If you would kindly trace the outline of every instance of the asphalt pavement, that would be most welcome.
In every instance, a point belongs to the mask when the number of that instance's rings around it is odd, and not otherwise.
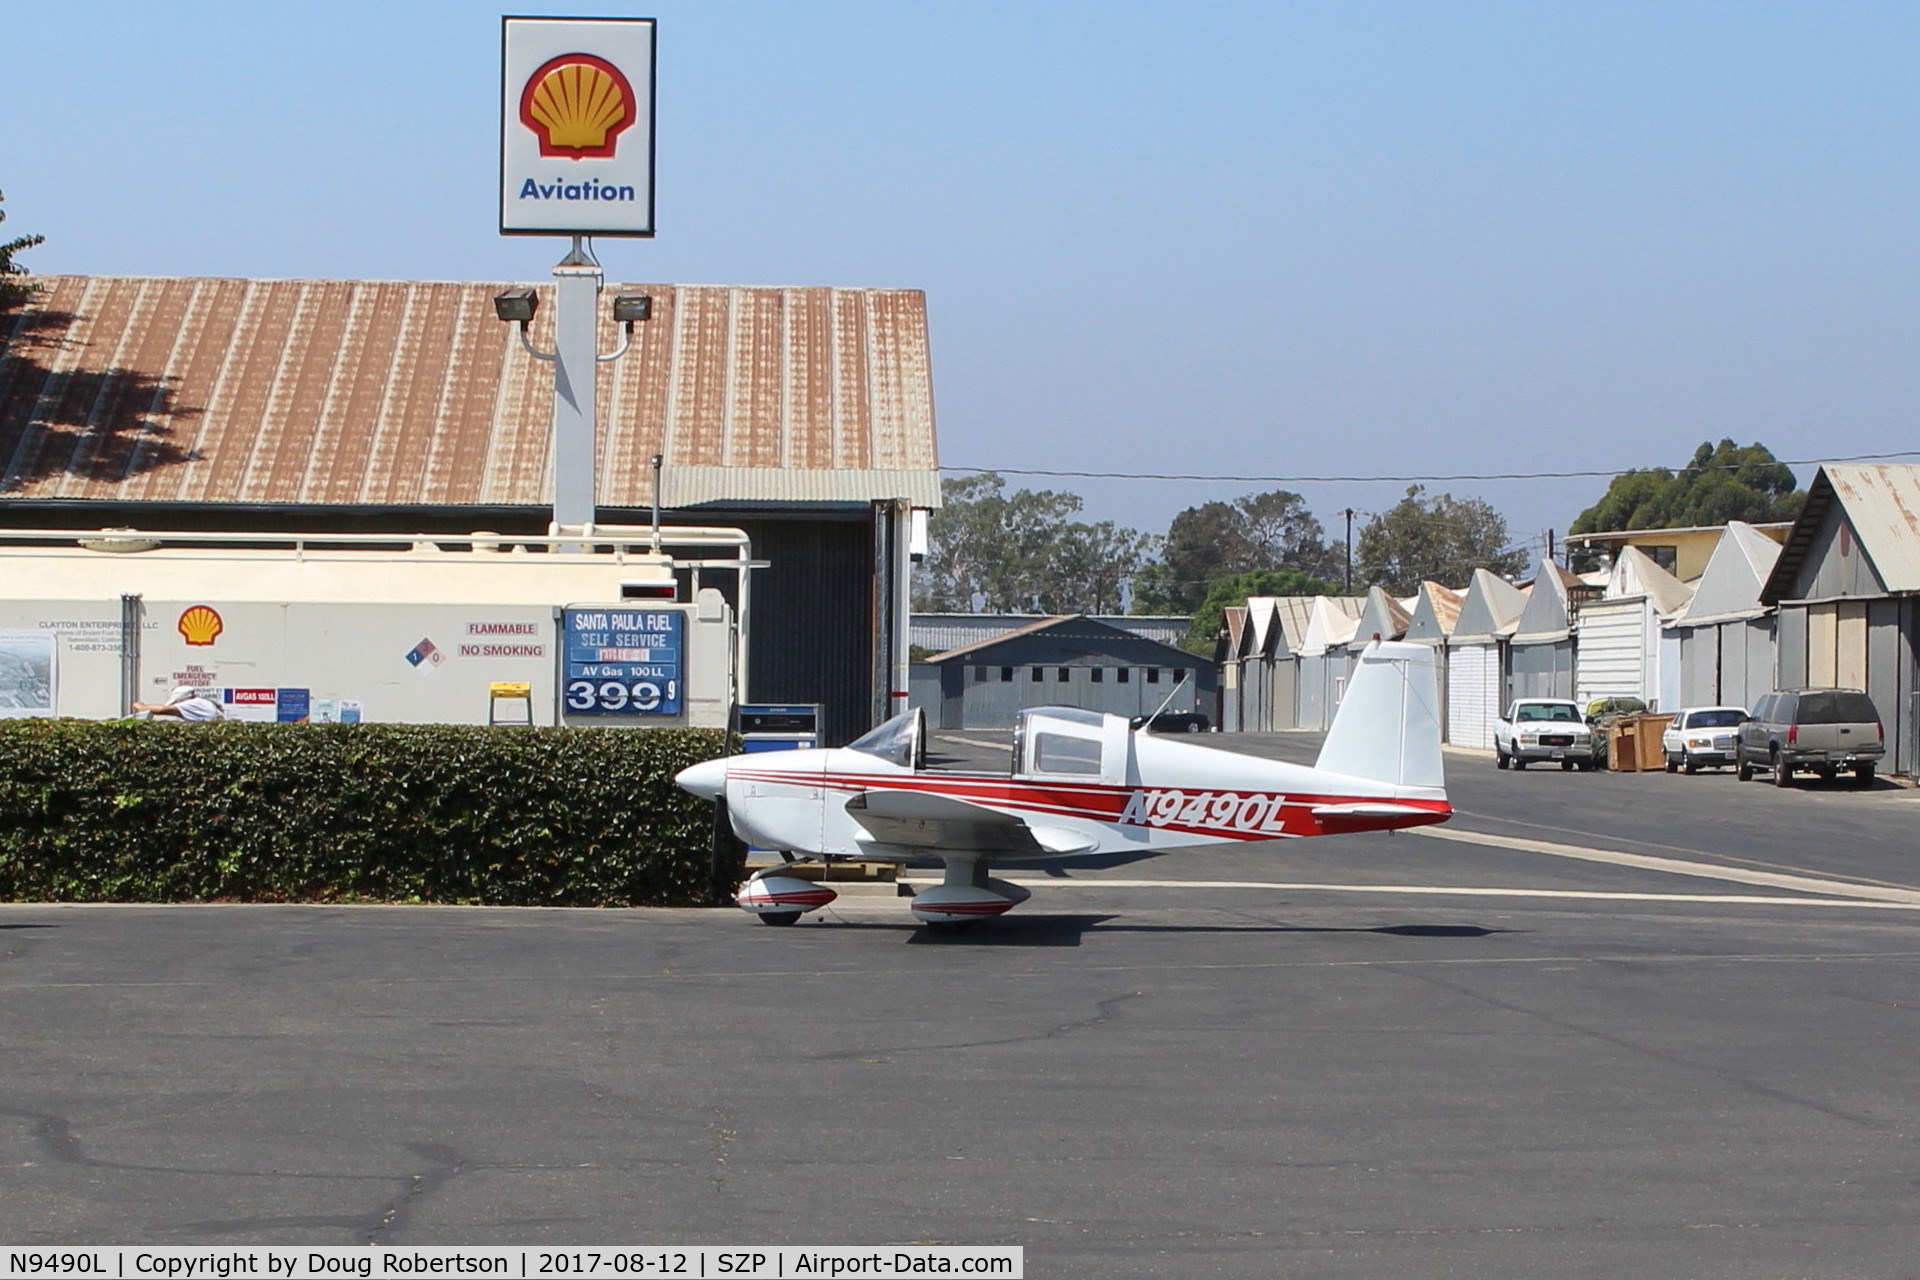
[[[1035,896],[1008,917],[953,936],[915,927],[901,900],[854,893],[790,929],[765,929],[740,912],[268,906],[0,906],[0,1244],[1019,1243],[1029,1276],[1893,1277],[1920,1274],[1919,790],[1738,783],[1730,776],[1498,773],[1486,757],[1448,754],[1457,819],[1430,831],[1204,849],[1063,876],[1022,871]],[[1309,760],[1317,744],[1306,735],[1210,736],[1208,745]],[[948,757],[1005,758],[990,735],[937,744]]]

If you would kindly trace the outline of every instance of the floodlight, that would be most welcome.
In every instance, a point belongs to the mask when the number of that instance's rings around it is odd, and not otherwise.
[[[524,325],[532,320],[538,305],[538,297],[533,287],[521,287],[504,291],[495,296],[494,303],[498,318],[505,322],[518,322]]]
[[[621,294],[614,297],[613,304],[613,318],[618,322],[627,323],[644,322],[650,320],[652,300],[648,294]]]

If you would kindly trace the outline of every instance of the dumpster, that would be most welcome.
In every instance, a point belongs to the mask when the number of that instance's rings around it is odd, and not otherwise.
[[[1672,719],[1671,715],[1643,713],[1618,717],[1607,726],[1607,750],[1608,768],[1614,771],[1659,771],[1664,769],[1662,734]]]
[[[1637,717],[1621,717],[1612,721],[1607,727],[1607,767],[1613,771],[1637,771],[1640,767],[1638,756],[1639,726]]]
[[[1642,771],[1664,771],[1663,734],[1674,717],[1669,714],[1649,714],[1637,717],[1637,768]]]

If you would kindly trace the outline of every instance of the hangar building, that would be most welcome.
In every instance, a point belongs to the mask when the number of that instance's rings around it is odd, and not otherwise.
[[[1036,706],[1066,706],[1136,717],[1161,710],[1215,716],[1215,669],[1211,660],[1082,614],[1040,619],[1022,627],[941,653],[914,665],[914,703],[925,708],[929,724],[947,729],[1012,727],[1019,709]]]

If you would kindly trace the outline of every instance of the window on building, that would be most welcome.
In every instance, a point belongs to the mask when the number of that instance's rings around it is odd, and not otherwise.
[[[1117,674],[1116,678],[1117,682],[1122,684],[1129,683],[1131,672],[1129,668],[1122,667],[1116,669]]]
[[[1174,683],[1177,685],[1184,683],[1189,673],[1186,668],[1182,668],[1174,670]]]
[[[1014,678],[1014,668],[1009,666],[1000,668],[1000,676],[1001,682],[1012,682]]]
[[[1650,545],[1639,548],[1670,574],[1676,572],[1677,556],[1677,547],[1670,545]]]
[[[1158,668],[1146,668],[1146,683],[1151,684],[1156,684],[1160,683],[1161,670]]]
[[[1044,667],[1034,666],[1031,670],[1031,680],[1036,683],[1044,681]]]
[[[1062,683],[1069,682],[1071,669],[1067,667],[1059,667],[1057,673],[1057,680]]]
[[[1091,683],[1102,683],[1104,679],[1104,669],[1096,666],[1089,669],[1089,678]]]
[[[983,666],[977,666],[975,669],[975,679],[976,683],[983,683],[988,682],[990,668]]]

